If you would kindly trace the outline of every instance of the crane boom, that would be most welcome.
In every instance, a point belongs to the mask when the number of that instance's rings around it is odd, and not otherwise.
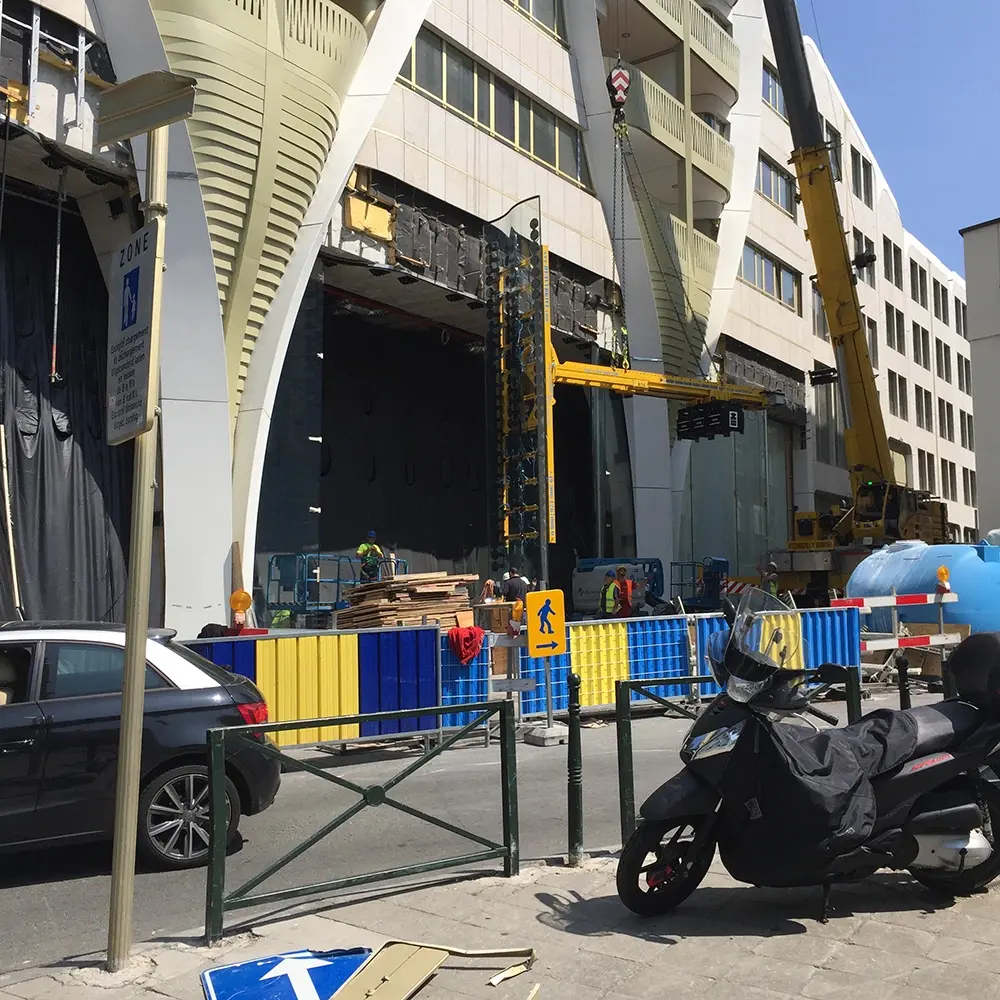
[[[867,344],[865,319],[856,290],[855,263],[848,247],[831,158],[818,109],[794,0],[764,0],[779,77],[782,85],[794,149],[792,157],[817,272],[816,279],[836,354],[845,424],[845,449],[853,496],[861,486],[870,481],[892,484],[896,482],[890,450]]]

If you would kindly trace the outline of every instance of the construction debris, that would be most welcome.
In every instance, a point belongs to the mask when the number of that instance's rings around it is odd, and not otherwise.
[[[439,624],[444,628],[465,627],[473,623],[473,615],[469,598],[469,586],[478,584],[478,575],[449,575],[444,572],[403,575],[356,587],[346,596],[351,606],[337,613],[336,628],[341,629],[356,629],[406,625]]]

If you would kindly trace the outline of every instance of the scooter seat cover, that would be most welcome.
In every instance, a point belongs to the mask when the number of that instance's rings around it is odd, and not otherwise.
[[[794,724],[773,723],[759,715],[749,719],[732,752],[723,779],[719,847],[726,869],[738,880],[765,886],[813,885],[822,882],[825,871],[836,857],[854,850],[870,836],[876,819],[876,805],[871,780],[909,759],[917,744],[917,722],[906,713],[881,710],[870,714],[853,726],[816,732]]]
[[[958,701],[946,701],[940,703],[916,707],[903,713],[913,719],[917,727],[913,756],[918,757],[939,752],[961,742],[983,723],[983,715],[974,705]]]

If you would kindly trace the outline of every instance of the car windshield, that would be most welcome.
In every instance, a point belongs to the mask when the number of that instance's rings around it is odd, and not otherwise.
[[[730,634],[730,645],[743,655],[759,663],[783,669],[794,668],[800,649],[800,629],[788,627],[786,616],[792,613],[791,609],[776,597],[758,588],[751,588],[742,595]]]

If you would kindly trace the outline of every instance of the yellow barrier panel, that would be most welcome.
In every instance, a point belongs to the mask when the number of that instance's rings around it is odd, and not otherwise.
[[[571,630],[572,668],[581,678],[580,707],[613,705],[615,701],[615,681],[628,679],[629,669],[628,636],[626,623],[611,621],[575,626]]]
[[[342,635],[310,636],[258,640],[256,652],[257,675],[256,682],[268,705],[270,722],[285,722],[343,715],[353,715],[359,713],[358,638],[353,634]],[[359,737],[359,725],[312,728],[273,734],[275,741],[282,746],[351,739]]]
[[[762,625],[759,649],[788,670],[805,670],[805,652],[802,639],[802,624],[800,615],[792,613],[769,613],[761,618]],[[771,643],[771,639],[776,629],[781,632],[781,640]],[[783,649],[787,651],[783,663],[781,655]]]

